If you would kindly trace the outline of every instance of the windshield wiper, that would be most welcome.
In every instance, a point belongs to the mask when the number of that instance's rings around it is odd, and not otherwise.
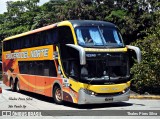
[[[102,33],[98,25],[98,29],[100,33],[100,34],[104,47],[108,46],[107,45]]]

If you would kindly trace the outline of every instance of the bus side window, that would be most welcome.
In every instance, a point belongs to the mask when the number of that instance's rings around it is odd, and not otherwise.
[[[38,35],[36,34],[35,34],[31,35],[31,36],[33,44],[33,47],[39,46],[37,38]]]
[[[20,73],[23,74],[28,74],[28,68],[29,62],[25,62],[21,61],[19,63],[18,61],[19,69]]]
[[[20,44],[20,40],[22,39],[18,38],[17,39],[17,49],[21,49]]]
[[[3,44],[3,50],[6,51],[7,51],[7,42],[5,41],[3,42],[4,46]]]
[[[30,42],[32,42],[32,45],[29,47],[36,47],[38,45],[36,41],[37,39],[36,40],[37,36],[37,32],[36,34],[31,34],[30,38],[31,38]]]
[[[15,48],[15,41],[11,40],[12,47],[11,47],[13,51]]]
[[[38,67],[37,71],[38,69],[38,74],[40,75],[44,75],[43,71],[43,67],[44,67],[43,61],[41,63],[40,61]]]
[[[49,76],[49,62],[45,61],[43,63],[44,66],[43,71],[44,76]]]
[[[54,44],[58,44],[58,30],[56,29],[52,29],[50,35],[52,39],[52,43]]]
[[[20,50],[22,48],[23,50],[25,43],[23,37],[20,39]]]
[[[8,41],[3,42],[5,43],[5,51],[9,50],[8,49],[9,44],[8,43],[7,45]]]
[[[49,31],[47,32],[46,33],[46,37],[45,44],[47,45],[52,44],[52,39],[53,39],[50,31]]]
[[[57,75],[56,68],[54,62],[55,61],[44,61],[44,71],[43,69],[44,73],[44,76],[51,76],[56,77]]]
[[[18,62],[19,70],[20,73],[23,74],[24,74],[24,66],[23,62]]]
[[[50,61],[49,64],[49,76],[57,77],[57,73],[54,61]]]
[[[19,61],[18,64],[19,66],[19,70],[21,74],[28,74],[35,75],[46,76],[57,77],[57,73],[55,65],[53,60],[49,61],[51,60],[47,60],[45,61]]]
[[[28,35],[27,37],[28,41],[29,39],[30,47],[34,47],[34,43],[32,35]]]
[[[36,62],[35,60],[34,65],[34,70],[35,68],[34,74],[37,75],[39,74],[38,69],[39,62]]]
[[[53,42],[54,44],[58,44],[58,30],[56,29],[54,30],[53,30],[52,34],[53,32]]]
[[[45,44],[47,45],[52,44],[52,39],[53,39],[50,31],[49,31],[47,32],[46,33],[46,39]]]
[[[11,48],[11,44],[10,40],[6,42],[8,52]]]
[[[16,42],[15,47],[16,50],[19,49],[19,40],[21,39],[17,38],[15,44]]]
[[[45,32],[45,45],[56,44],[58,43],[58,33],[57,29],[52,29]]]
[[[34,69],[35,71],[33,64],[33,62],[29,62],[28,67],[29,68],[28,73],[30,74],[34,74]]]
[[[58,32],[58,37],[60,44],[74,44],[74,42],[72,34],[70,27],[66,26],[62,27],[59,27]]]
[[[30,47],[29,39],[27,37],[23,37],[22,39],[24,43],[24,47],[25,46],[24,48],[27,48]]]
[[[14,47],[13,42],[12,40],[9,41],[10,47],[10,48],[8,49],[13,50],[13,45]]]
[[[44,45],[44,39],[45,41],[44,34],[45,33],[41,32],[39,33],[38,34],[38,41],[37,45],[41,46]]]

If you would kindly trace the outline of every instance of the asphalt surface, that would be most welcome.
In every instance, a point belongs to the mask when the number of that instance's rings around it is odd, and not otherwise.
[[[47,97],[33,93],[26,92],[24,91],[20,93],[15,92],[11,91],[9,87],[5,86],[1,81],[0,83],[0,87],[2,87],[2,94],[0,94],[0,110],[15,110],[22,111],[35,110],[39,111],[43,110],[47,116],[47,118],[66,119],[65,115],[71,119],[76,117],[77,118],[83,118],[81,117],[89,119],[85,116],[89,116],[89,118],[91,118],[96,119],[99,115],[101,119],[106,118],[108,112],[111,116],[108,118],[118,118],[116,117],[120,116],[125,119],[131,118],[136,119],[140,118],[145,119],[152,119],[150,118],[159,119],[160,117],[156,115],[160,115],[159,111],[156,110],[160,110],[160,100],[156,99],[151,99],[153,100],[147,99],[130,99],[129,101],[119,102],[117,103],[101,104],[79,105],[81,106],[74,104],[65,102],[63,105],[59,105],[55,104],[52,98]],[[4,117],[2,118],[11,119],[8,117],[0,116],[0,118]],[[51,112],[53,112],[57,116],[53,116]],[[23,118],[21,117],[14,117],[14,116],[11,118]],[[45,118],[40,116],[38,119]],[[124,111],[127,115],[123,115]],[[22,117],[25,118],[30,118],[28,117]],[[118,112],[122,113],[122,117],[120,113]],[[145,115],[147,113],[150,115]],[[33,117],[31,118],[35,118],[37,117]],[[148,110],[148,112],[145,111]],[[114,112],[109,112],[112,111]],[[60,114],[63,113],[62,115]]]

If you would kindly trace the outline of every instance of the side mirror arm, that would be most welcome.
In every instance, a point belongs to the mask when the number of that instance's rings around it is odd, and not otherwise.
[[[139,48],[135,46],[127,45],[126,46],[127,48],[131,50],[134,50],[136,54],[138,64],[139,63],[141,62],[141,52]]]
[[[86,54],[84,48],[80,46],[72,44],[67,44],[65,45],[73,48],[77,50],[78,52],[79,50],[80,63],[81,65],[85,65],[86,63]]]

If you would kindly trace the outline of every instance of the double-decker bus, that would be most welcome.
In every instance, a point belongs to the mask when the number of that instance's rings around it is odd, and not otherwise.
[[[64,21],[50,25],[44,27],[20,34],[13,36],[7,38],[2,41],[2,57],[3,83],[11,87],[12,90],[18,92],[23,90],[40,94],[54,98],[55,103],[60,104],[64,101],[68,101],[74,103],[80,104],[99,103],[104,103],[124,101],[129,100],[130,84],[129,50],[135,51],[137,55],[138,62],[140,61],[141,57],[139,48],[132,46],[128,46],[124,45],[121,35],[118,29],[114,24],[107,22],[102,21],[86,20],[70,20],[68,21]]]

